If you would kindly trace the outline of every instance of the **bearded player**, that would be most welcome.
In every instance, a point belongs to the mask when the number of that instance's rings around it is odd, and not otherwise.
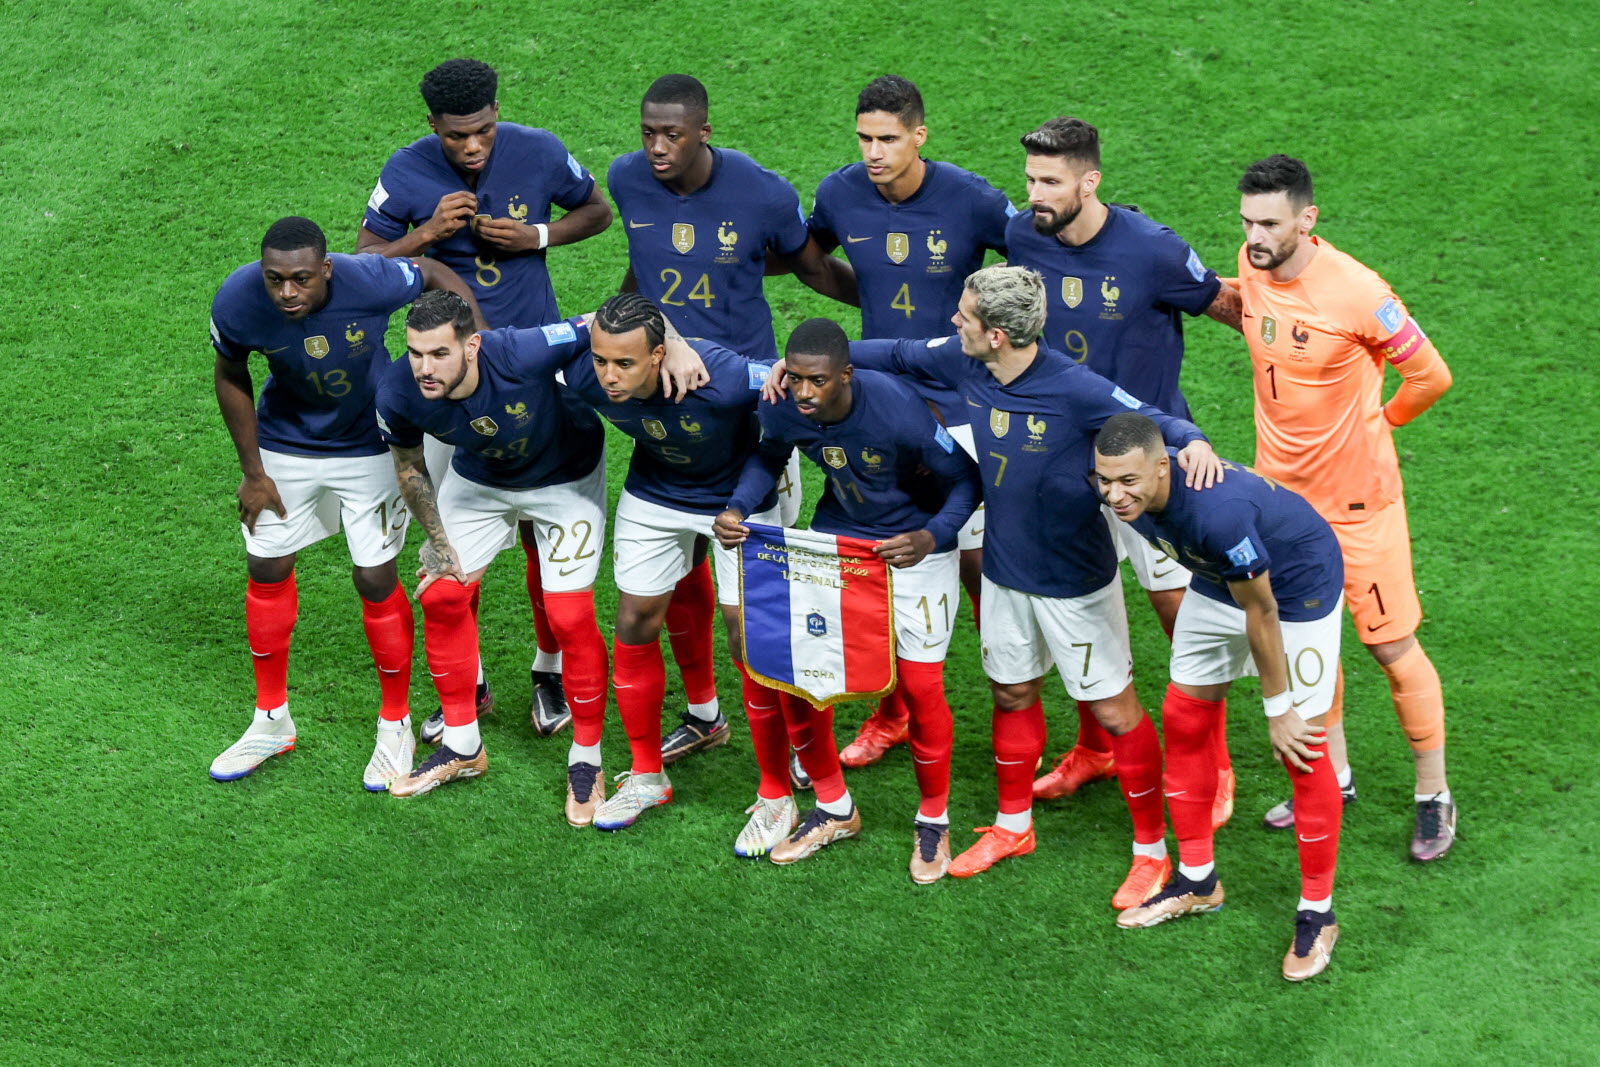
[[[824,250],[842,249],[854,272],[861,302],[861,336],[866,339],[926,338],[942,332],[958,304],[964,279],[982,265],[986,250],[1005,254],[1005,225],[1015,211],[1003,193],[978,176],[949,163],[924,159],[920,152],[928,138],[923,100],[915,84],[902,77],[887,74],[867,84],[856,104],[855,131],[862,159],[823,178],[808,225],[814,238]],[[863,723],[856,737],[839,755],[846,767],[870,766],[908,736],[908,710],[893,693]],[[966,405],[952,392],[933,383],[909,382],[928,403],[964,450],[974,454]],[[981,592],[983,510],[981,503],[958,537],[962,581],[976,614]]]
[[[1381,276],[1311,232],[1318,218],[1310,173],[1302,161],[1278,154],[1250,165],[1238,185],[1245,242],[1239,253],[1239,280],[1253,370],[1258,468],[1303,495],[1331,525],[1344,552],[1345,592],[1358,636],[1388,678],[1392,700],[1415,761],[1415,820],[1410,855],[1422,863],[1444,856],[1455,842],[1456,810],[1445,769],[1445,709],[1439,676],[1415,635],[1422,617],[1413,574],[1407,516],[1393,433],[1427,410],[1451,385],[1451,374],[1437,350]],[[1348,800],[1354,792],[1337,705],[1329,730],[1332,761]],[[1293,797],[1267,814],[1269,828],[1296,825]],[[1385,363],[1400,373],[1401,386],[1386,403],[1381,400]]]
[[[607,229],[612,215],[592,176],[551,132],[499,120],[496,70],[473,59],[452,59],[430,70],[420,83],[431,134],[395,152],[386,163],[370,197],[357,241],[357,251],[394,256],[429,256],[447,265],[471,288],[491,326],[531,328],[560,320],[546,260],[550,248],[580,242]],[[520,528],[526,559],[525,576],[534,617],[537,651],[532,668],[532,722],[539,734],[551,735],[571,721],[561,683],[561,654],[544,609],[536,542],[531,524]],[[449,468],[450,448],[429,444],[431,467],[442,478]],[[442,715],[438,711],[422,725],[423,740],[436,741],[443,729]],[[480,678],[477,693],[481,712],[493,702],[487,684]],[[556,207],[566,213],[552,219]]]
[[[1187,419],[1190,413],[1179,385],[1184,352],[1183,317],[1205,314],[1238,329],[1239,299],[1177,234],[1131,207],[1100,201],[1101,157],[1098,130],[1080,118],[1051,119],[1022,137],[1030,211],[1015,216],[1007,227],[1008,262],[1038,271],[1044,279],[1048,303],[1046,337],[1051,345],[1159,409]],[[1127,557],[1169,637],[1189,579],[1186,570],[1107,513],[1105,517],[1121,556]],[[1036,797],[1064,798],[1091,781],[1115,775],[1115,764],[1108,736],[1080,701],[1078,738],[1055,767],[1035,784]],[[1218,716],[1217,761],[1221,780],[1217,793],[1216,825],[1226,823],[1233,810],[1234,778],[1226,745],[1225,716]]]
[[[250,728],[211,764],[210,775],[219,782],[243,778],[267,759],[295,747],[296,729],[287,706],[287,672],[290,638],[298,616],[295,567],[299,551],[344,529],[367,635],[379,676],[381,700],[375,749],[362,777],[365,789],[379,791],[410,770],[415,746],[407,704],[415,622],[394,561],[404,542],[409,515],[395,488],[372,410],[376,381],[390,360],[383,341],[390,315],[428,289],[450,289],[471,301],[465,286],[438,263],[364,255],[328,255],[323,231],[307,218],[289,217],[274,222],[262,240],[260,261],[237,268],[221,286],[212,304],[211,339],[216,352],[214,389],[243,473],[237,496],[247,556],[246,624],[256,679],[256,708]],[[247,360],[252,351],[264,354],[271,372],[256,404]]]

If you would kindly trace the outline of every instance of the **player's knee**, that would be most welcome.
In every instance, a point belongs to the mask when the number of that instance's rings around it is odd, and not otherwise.
[[[1036,679],[1031,681],[1019,683],[1006,683],[990,682],[994,703],[997,709],[1004,712],[1019,711],[1028,708],[1039,699],[1040,680]]]
[[[361,598],[374,603],[381,602],[390,596],[398,583],[398,571],[393,560],[371,567],[354,567],[352,571],[352,581]]]
[[[657,597],[642,597],[622,592],[619,597],[615,627],[616,637],[625,644],[636,645],[645,644],[655,640],[660,632],[671,596]]]
[[[247,555],[247,571],[250,579],[260,584],[274,584],[287,580],[293,572],[297,555],[292,553],[284,556],[271,558]]]
[[[473,589],[452,579],[447,578],[433,582],[417,597],[427,620],[446,625],[452,625],[464,622],[471,616]]]
[[[598,635],[598,627],[595,617],[593,591],[588,589],[579,591],[555,593],[545,592],[545,608],[550,625],[559,642],[565,647],[572,643],[579,643],[591,635]],[[631,643],[645,643],[647,639]]]

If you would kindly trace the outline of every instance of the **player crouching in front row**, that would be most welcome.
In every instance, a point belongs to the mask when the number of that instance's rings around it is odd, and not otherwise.
[[[1121,913],[1116,922],[1124,928],[1149,927],[1181,916],[1221,909],[1225,895],[1214,868],[1212,807],[1218,776],[1211,745],[1215,719],[1233,679],[1259,672],[1272,745],[1293,781],[1302,883],[1295,937],[1282,965],[1284,978],[1299,982],[1325,969],[1339,932],[1331,906],[1342,806],[1337,780],[1326,754],[1325,714],[1332,707],[1339,654],[1343,569],[1340,547],[1327,523],[1301,497],[1250,470],[1225,462],[1226,479],[1200,494],[1170,476],[1171,462],[1155,423],[1132,412],[1108,419],[1096,438],[1094,482],[1117,518],[1191,569],[1193,577],[1176,619],[1168,690],[1163,707],[1166,749],[1165,791],[1179,850],[1179,870],[1160,892]]]

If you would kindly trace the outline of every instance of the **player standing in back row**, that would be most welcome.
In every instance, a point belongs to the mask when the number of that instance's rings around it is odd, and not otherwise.
[[[841,168],[822,180],[808,227],[823,250],[842,248],[856,276],[861,302],[862,339],[924,338],[941,334],[958,306],[964,279],[982,265],[986,249],[1005,255],[1005,224],[1016,211],[1004,195],[983,179],[949,163],[922,159],[919,151],[928,138],[923,101],[913,82],[888,74],[869,83],[859,95],[854,125],[863,161]],[[896,694],[889,695],[861,726],[858,736],[839,755],[848,767],[869,766],[908,737],[909,712]],[[975,459],[966,405],[956,393],[933,383],[907,381],[935,410],[954,438]],[[983,510],[981,503],[959,535],[961,581],[977,615],[981,592]]]
[[[1097,194],[1101,178],[1098,130],[1078,118],[1052,119],[1022,137],[1030,211],[1013,217],[1007,229],[1008,262],[1038,271],[1044,279],[1047,297],[1046,342],[1146,402],[1179,418],[1190,418],[1179,380],[1184,351],[1182,316],[1205,314],[1238,329],[1239,299],[1177,234],[1131,207],[1101,202]],[[1106,513],[1105,518],[1119,551],[1129,559],[1169,637],[1190,576],[1186,570]],[[1036,783],[1035,795],[1042,798],[1066,797],[1088,782],[1116,774],[1109,736],[1079,701],[1079,738],[1055,768]],[[1234,780],[1225,739],[1225,716],[1218,716],[1217,757],[1220,780],[1214,819],[1219,826],[1232,815]]]
[[[1383,278],[1311,232],[1317,220],[1310,173],[1300,160],[1278,154],[1250,165],[1238,185],[1245,240],[1238,257],[1246,336],[1253,365],[1258,468],[1303,495],[1331,525],[1345,553],[1345,592],[1359,637],[1389,679],[1392,701],[1416,762],[1415,825],[1409,853],[1424,863],[1443,856],[1455,842],[1456,809],[1445,771],[1445,711],[1439,675],[1414,635],[1422,617],[1412,569],[1410,538],[1393,432],[1427,410],[1451,385],[1451,375],[1440,355]],[[1348,798],[1353,789],[1337,705],[1329,727],[1331,759]],[[1292,799],[1269,812],[1266,824],[1277,829],[1295,824]],[[1381,399],[1385,361],[1399,372],[1403,383],[1386,404]]]
[[[498,78],[494,68],[473,59],[452,59],[430,70],[419,84],[433,133],[395,152],[386,163],[370,197],[357,242],[357,251],[394,256],[428,256],[444,263],[470,287],[491,327],[534,328],[561,319],[546,263],[548,248],[582,241],[607,229],[612,213],[592,177],[552,132],[498,120]],[[526,558],[525,578],[533,614],[538,652],[532,667],[532,720],[540,734],[551,735],[570,721],[562,686],[560,649],[546,615],[533,524],[524,522],[519,529]],[[439,479],[447,476],[452,448],[428,439],[429,467]],[[442,712],[423,723],[422,739],[435,742],[443,731]],[[480,681],[477,697],[482,711],[491,701],[487,684]],[[552,220],[555,206],[566,213]]]

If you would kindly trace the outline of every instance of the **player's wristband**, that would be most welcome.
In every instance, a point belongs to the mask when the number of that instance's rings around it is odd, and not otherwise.
[[[1271,718],[1277,718],[1292,710],[1292,701],[1290,693],[1287,689],[1280,693],[1269,697],[1263,697],[1263,705],[1266,717]]]
[[[536,223],[534,227],[538,235],[538,240],[537,249],[542,250],[546,248],[548,244],[548,225],[544,223]]]

